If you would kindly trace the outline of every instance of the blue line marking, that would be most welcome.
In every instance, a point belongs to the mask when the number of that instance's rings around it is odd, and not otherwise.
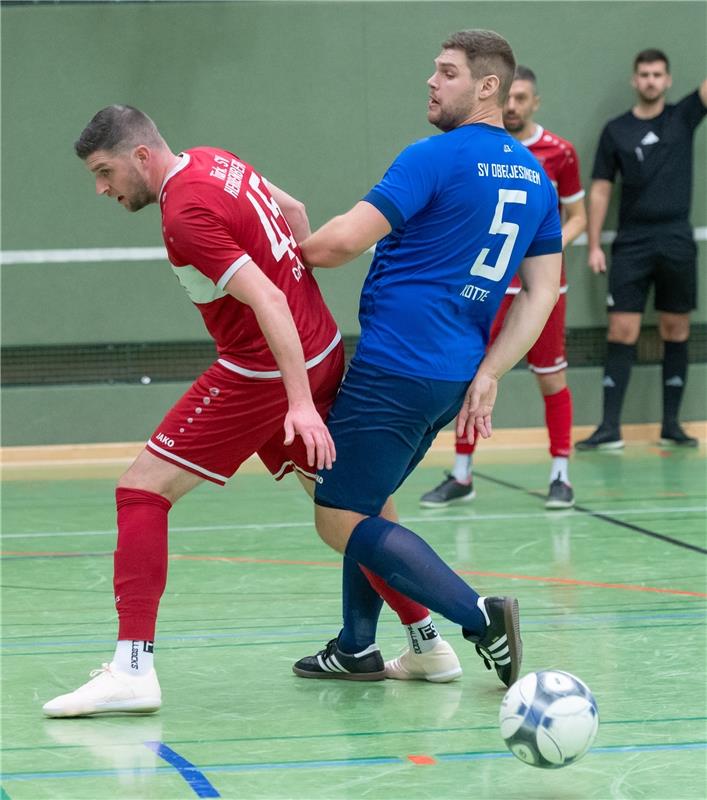
[[[220,794],[199,769],[162,742],[158,741],[148,741],[143,744],[176,769],[193,790],[198,797],[220,797]]]
[[[382,756],[378,757],[348,758],[325,760],[302,760],[296,761],[229,764],[211,764],[206,768],[213,773],[235,773],[272,770],[303,769],[330,769],[334,767],[344,768],[398,764],[402,766],[410,764],[406,759],[396,756]],[[160,774],[171,770],[165,767],[151,768],[87,770],[69,770],[61,772],[28,772],[6,773],[1,776],[4,781],[18,780],[27,781],[47,779],[99,777],[142,774]],[[221,797],[215,789],[198,769],[161,742],[144,742],[150,749],[178,770],[199,797]],[[671,744],[617,745],[591,748],[586,757],[599,754],[614,754],[662,751],[690,751],[707,749],[707,742],[687,742]],[[441,762],[468,761],[514,758],[509,751],[429,754]],[[206,795],[205,789],[213,793]]]
[[[11,800],[10,796],[7,793],[4,789],[4,788],[0,786],[0,800]]]

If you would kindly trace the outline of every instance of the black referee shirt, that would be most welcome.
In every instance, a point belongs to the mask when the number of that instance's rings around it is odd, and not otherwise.
[[[667,104],[661,114],[651,119],[639,119],[630,111],[608,122],[602,131],[591,178],[614,181],[617,171],[622,175],[622,186],[619,215],[619,228],[625,228],[650,224],[688,221],[691,201],[693,162],[693,139],[694,131],[707,112],[700,99],[697,90],[675,104]]]

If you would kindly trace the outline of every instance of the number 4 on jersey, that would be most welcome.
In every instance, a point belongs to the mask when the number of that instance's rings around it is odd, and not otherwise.
[[[257,213],[270,244],[272,255],[278,263],[285,254],[289,255],[291,261],[295,261],[292,272],[297,281],[301,280],[303,266],[294,250],[296,243],[277,203],[263,192],[260,183],[260,178],[252,172],[249,181],[249,187],[253,191],[247,191],[246,196]]]
[[[470,274],[486,278],[492,281],[498,282],[502,279],[508,266],[519,230],[519,226],[515,223],[503,220],[504,204],[509,203],[527,204],[527,192],[522,190],[498,189],[499,198],[489,230],[489,233],[494,235],[498,234],[506,236],[495,264],[488,264],[484,262],[490,251],[490,248],[482,248],[470,270]]]

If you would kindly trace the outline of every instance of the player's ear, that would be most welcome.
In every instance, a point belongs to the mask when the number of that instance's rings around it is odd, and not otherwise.
[[[150,160],[151,153],[148,147],[144,145],[138,145],[133,151],[132,156],[139,162],[144,165]]]
[[[487,99],[498,93],[500,84],[500,80],[498,76],[494,74],[484,76],[481,80],[481,86],[479,92],[479,99]]]

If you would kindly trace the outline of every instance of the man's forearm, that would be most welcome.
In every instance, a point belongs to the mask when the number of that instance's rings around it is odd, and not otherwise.
[[[588,227],[587,231],[588,239],[588,245],[590,249],[600,246],[602,228],[604,224],[609,206],[611,191],[611,183],[604,181],[600,183],[594,183],[590,191]]]
[[[364,250],[357,250],[356,243],[348,241],[345,217],[341,215],[333,218],[302,242],[300,244],[305,264],[309,266],[323,268],[340,266],[348,262],[360,254]]]
[[[290,407],[305,403],[313,403],[301,342],[286,299],[282,296],[276,300],[271,299],[268,303],[253,309],[260,327],[282,375]]]
[[[557,301],[558,296],[556,287],[537,287],[532,293],[523,289],[516,296],[510,306],[502,328],[478,369],[499,379],[523,357],[537,340],[544,327],[551,312]]]

